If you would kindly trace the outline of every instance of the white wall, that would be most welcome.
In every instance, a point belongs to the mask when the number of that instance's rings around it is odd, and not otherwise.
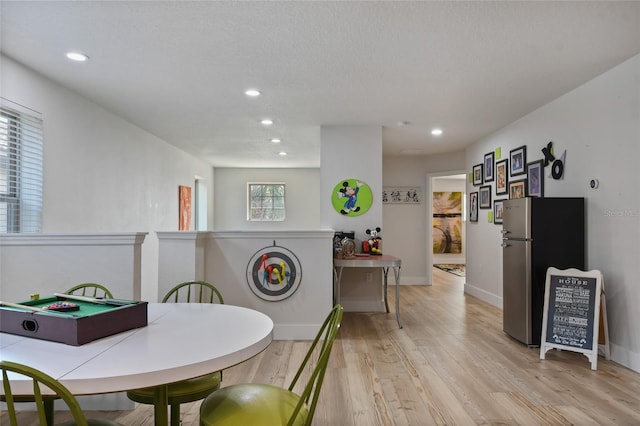
[[[587,269],[600,269],[604,276],[610,337],[613,360],[640,372],[640,311],[637,307],[640,300],[640,287],[637,280],[640,274],[640,187],[637,169],[640,158],[640,55],[631,59],[471,146],[466,153],[467,170],[471,172],[472,166],[481,162],[485,154],[500,146],[503,159],[513,149],[526,144],[528,162],[542,158],[541,150],[549,141],[553,141],[557,157],[567,150],[564,180],[554,180],[545,176],[545,196],[568,196],[585,197],[587,209]],[[468,241],[466,291],[502,307],[502,254],[500,246],[500,227],[487,222],[486,210],[480,210],[479,221],[466,227]],[[599,189],[591,189],[588,182],[595,177],[600,183]],[[468,184],[467,192],[474,188]],[[495,199],[495,185],[492,194]]]
[[[320,169],[291,169],[281,168],[277,169],[243,168],[216,168],[214,172],[215,178],[214,224],[213,229],[218,230],[297,230],[320,229]],[[251,222],[246,220],[247,196],[247,182],[282,182],[286,184],[285,190],[286,216],[283,222]]]
[[[84,234],[0,234],[0,299],[17,302],[29,300],[31,294],[38,294],[44,298],[63,292],[80,283],[95,282],[105,285],[116,298],[141,300],[141,261],[142,245],[147,233],[132,233]]]
[[[274,340],[313,339],[333,303],[332,266],[332,250],[333,230],[318,230],[296,231],[279,230],[270,231],[172,232],[160,233],[160,253],[161,259],[160,288],[163,294],[181,280],[204,280],[213,284],[219,289],[226,303],[253,308],[268,315],[274,322]],[[294,269],[299,281],[298,289],[286,298],[275,302],[262,299],[251,290],[254,284],[251,273],[255,265],[256,253],[264,249],[270,253],[275,245],[283,249],[290,257],[289,267]]]
[[[383,225],[382,230],[383,246],[385,251],[402,259],[402,269],[401,284],[431,284],[431,270],[427,266],[427,259],[431,249],[429,228],[430,226],[430,202],[427,195],[431,190],[426,187],[427,175],[461,171],[465,169],[465,156],[464,151],[428,156],[415,156],[383,157],[383,176],[384,186],[414,186],[422,188],[423,194],[423,201],[420,205],[397,204],[383,204]]]
[[[361,240],[366,237],[366,229],[378,226],[382,223],[382,204],[381,200],[382,188],[382,128],[378,126],[322,126],[321,131],[321,214],[322,226],[334,229],[347,231],[352,230],[356,232],[356,238]],[[331,202],[333,189],[343,180],[352,178],[358,179],[364,182],[370,187],[373,194],[373,202],[367,213],[353,217],[341,214],[334,209]]]
[[[157,239],[153,230],[178,230],[178,185],[194,186],[196,174],[209,181],[209,200],[213,199],[213,172],[210,166],[113,114],[98,105],[35,73],[5,56],[0,56],[2,97],[41,112],[44,119],[44,176],[43,233],[75,232],[149,232],[143,246],[142,297],[147,300],[156,300],[157,266]],[[210,210],[208,223],[212,224],[212,208]]]
[[[206,266],[205,279],[215,284],[223,294],[226,303],[248,307],[267,314],[274,322],[274,340],[313,339],[333,304],[332,245],[333,232],[329,230],[314,230],[312,231],[290,231],[222,232],[212,232],[206,243]],[[298,259],[300,268],[298,272],[301,280],[298,288],[290,297],[276,302],[264,300],[256,296],[249,287],[247,272],[253,255],[263,249],[275,246],[284,247]]]
[[[354,231],[357,244],[367,238],[366,230],[380,226],[384,230],[382,219],[382,128],[378,126],[322,126],[321,131],[321,215],[322,227],[342,231]],[[341,303],[347,311],[372,311],[384,309],[382,294],[382,275],[379,268],[372,270],[368,268],[356,268],[345,272],[341,281]],[[373,201],[368,211],[358,216],[343,215],[333,207],[332,198],[335,187],[346,179],[357,179],[367,184],[372,191]],[[364,275],[372,271],[372,281],[367,283]],[[387,249],[383,238],[383,252],[387,254]]]

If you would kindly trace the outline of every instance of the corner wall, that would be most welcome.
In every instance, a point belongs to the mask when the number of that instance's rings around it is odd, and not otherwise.
[[[402,269],[401,284],[407,284],[418,285],[431,284],[432,278],[431,270],[427,268],[431,247],[428,229],[431,225],[430,212],[430,204],[426,197],[430,190],[426,184],[429,175],[460,171],[465,169],[465,155],[464,151],[426,156],[412,156],[384,157],[383,164],[384,186],[410,186],[421,187],[423,194],[423,202],[418,205],[398,204],[383,204],[383,220],[384,224],[382,232],[384,250],[402,259]]]
[[[213,200],[213,170],[209,165],[180,150],[90,101],[0,54],[0,85],[3,97],[41,112],[44,119],[44,176],[43,233],[79,233],[148,232],[142,250],[142,299],[157,300],[158,242],[154,230],[178,230],[178,185],[194,186],[196,175],[204,177],[208,188],[208,200]],[[209,201],[208,224],[212,224],[213,210]],[[3,281],[2,286],[20,286],[22,283]]]
[[[287,230],[320,229],[320,169],[282,168],[275,169],[267,168],[215,168],[214,172],[215,180],[215,187],[214,218],[213,229],[217,231],[242,230]],[[286,216],[284,221],[278,222],[254,222],[246,220],[247,200],[247,182],[282,182],[286,183],[285,190]]]
[[[382,128],[378,126],[322,126],[321,131],[321,182],[320,193],[321,227],[341,231],[355,231],[356,244],[367,238],[366,230],[379,226],[384,230],[382,219]],[[347,311],[373,311],[384,310],[382,295],[382,275],[377,268],[356,268],[344,275],[341,288],[341,303]],[[344,215],[334,209],[332,202],[334,187],[346,179],[357,179],[367,184],[372,191],[373,203],[367,212],[358,216]],[[368,272],[372,272],[373,281],[367,282],[364,275]],[[383,238],[383,252],[387,252],[385,247]]]
[[[502,159],[509,155],[509,151],[523,145],[527,146],[527,162],[543,158],[541,150],[549,141],[553,141],[555,155],[559,157],[566,150],[564,180],[555,180],[548,176],[550,168],[545,168],[544,193],[547,197],[575,196],[585,197],[587,213],[587,269],[599,269],[604,276],[612,360],[640,372],[640,312],[637,308],[640,292],[637,278],[640,273],[640,188],[637,170],[640,156],[640,54],[629,60],[471,146],[466,151],[466,169],[471,172],[473,165],[482,162],[484,154],[501,147]],[[497,306],[502,307],[502,260],[500,227],[487,222],[487,210],[480,210],[478,223],[469,223],[467,227],[468,254],[466,291]],[[590,179],[599,179],[598,189],[590,189]],[[467,184],[467,192],[476,191],[477,187]],[[496,197],[494,184],[492,186],[492,200]]]

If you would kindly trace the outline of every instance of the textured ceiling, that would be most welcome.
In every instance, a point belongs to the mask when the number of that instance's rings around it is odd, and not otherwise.
[[[640,52],[640,2],[447,2],[399,2],[307,1],[303,2],[123,1],[1,1],[0,8],[2,53],[80,94],[163,139],[219,167],[319,167],[321,125],[382,125],[384,155],[418,155],[458,150],[517,119]],[[86,52],[92,59],[83,64],[71,63],[63,55],[72,48]],[[249,87],[260,89],[263,95],[251,100],[242,93]],[[264,128],[258,121],[266,116],[275,120],[271,128]],[[441,127],[445,133],[437,138],[430,135],[431,127]],[[283,139],[279,145],[267,141],[273,136]],[[286,158],[276,155],[281,149],[290,153]]]

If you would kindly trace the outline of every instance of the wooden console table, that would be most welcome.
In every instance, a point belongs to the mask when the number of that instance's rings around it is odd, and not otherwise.
[[[367,256],[358,256],[348,259],[338,258],[334,258],[334,295],[335,303],[340,303],[340,287],[343,268],[382,268],[383,273],[384,297],[386,312],[389,313],[388,299],[387,294],[388,280],[387,282],[389,268],[393,268],[395,279],[395,293],[396,317],[399,328],[403,327],[400,317],[399,296],[401,259],[390,255],[371,255]]]

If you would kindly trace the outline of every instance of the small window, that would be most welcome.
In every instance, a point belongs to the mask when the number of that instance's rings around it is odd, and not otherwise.
[[[0,234],[13,233],[41,232],[43,172],[43,153],[42,120],[40,114],[0,97]]]
[[[248,205],[247,220],[252,221],[284,221],[285,217],[285,183],[248,183]]]

